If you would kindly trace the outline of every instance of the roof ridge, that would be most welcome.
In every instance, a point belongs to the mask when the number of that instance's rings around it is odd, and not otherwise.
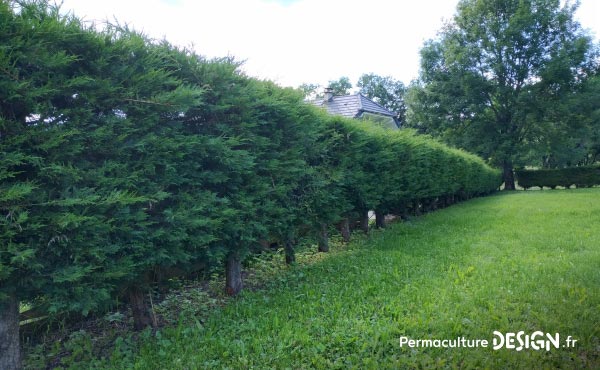
[[[334,95],[330,101],[320,100],[313,101],[313,104],[325,107],[329,113],[342,115],[348,117],[358,118],[364,113],[374,114],[384,116],[395,118],[396,114],[387,109],[381,105],[373,101],[359,92],[347,95]]]
[[[367,97],[360,93],[358,94],[362,96],[362,97],[368,100],[372,103],[389,113],[394,116],[395,116],[395,113],[391,111],[385,107],[378,103],[374,101],[374,100]]]
[[[363,110],[363,106],[361,96],[362,98],[362,94],[358,93],[355,95],[357,96],[359,111],[362,110]]]

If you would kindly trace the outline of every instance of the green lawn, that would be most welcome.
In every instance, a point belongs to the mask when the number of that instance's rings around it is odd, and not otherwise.
[[[593,189],[520,192],[477,199],[406,222],[395,224],[319,262],[291,269],[286,277],[267,290],[246,293],[223,309],[213,312],[206,321],[196,325],[163,330],[158,339],[148,340],[140,353],[120,359],[113,357],[112,364],[116,367],[134,366],[140,369],[203,368],[425,368],[436,367],[459,368],[600,368],[600,189]],[[549,351],[491,349],[495,330],[505,333],[522,331],[529,335],[537,330],[560,335],[561,346],[569,335],[578,340],[574,348],[553,348]],[[490,342],[488,348],[410,348],[399,345],[402,335],[414,339],[484,339]]]

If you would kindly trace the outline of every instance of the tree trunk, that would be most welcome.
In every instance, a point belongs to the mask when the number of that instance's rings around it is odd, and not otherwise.
[[[431,199],[429,198],[424,198],[422,202],[423,213],[427,213],[431,212],[432,208],[431,207]]]
[[[153,326],[153,321],[147,305],[145,300],[145,296],[143,291],[137,287],[134,287],[129,290],[129,301],[131,306],[134,323],[134,329],[139,331],[145,329],[146,327]]]
[[[231,252],[227,255],[226,264],[226,293],[230,296],[234,296],[238,294],[243,288],[243,284],[241,272],[241,258],[238,251]]]
[[[421,203],[420,201],[416,200],[413,203],[413,213],[415,216],[419,216],[422,214]]]
[[[328,226],[325,222],[321,224],[321,229],[318,236],[318,251],[321,252],[329,252],[328,235]]]
[[[339,228],[340,226],[340,231],[342,238],[345,243],[349,243],[351,234],[350,231],[350,222],[349,218],[344,218],[341,222]]]
[[[286,245],[284,246],[285,252],[285,258],[286,264],[291,264],[295,263],[295,254],[293,246],[291,239],[287,239],[284,244]]]
[[[385,228],[385,214],[384,212],[380,210],[376,210],[375,212],[376,220],[376,228]]]
[[[410,214],[409,209],[407,206],[403,206],[400,213],[400,216],[402,220],[407,220],[410,218]]]
[[[360,227],[362,231],[366,234],[369,232],[369,214],[368,210],[364,210],[366,211],[362,211],[360,217]]]
[[[19,321],[19,303],[15,296],[10,295],[8,300],[0,303],[0,369],[12,370],[21,369],[20,354]]]
[[[514,175],[512,163],[505,161],[503,165],[503,179],[505,186],[504,190],[516,190]]]

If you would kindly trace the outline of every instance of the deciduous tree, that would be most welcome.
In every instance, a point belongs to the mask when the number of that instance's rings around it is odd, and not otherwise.
[[[396,117],[401,124],[405,121],[406,107],[404,100],[404,96],[406,92],[406,86],[400,81],[396,80],[392,77],[388,76],[383,77],[372,73],[360,75],[357,85],[359,92],[382,106],[392,112],[396,114]]]
[[[454,19],[441,30],[439,37],[426,43],[421,52],[421,69],[419,82],[410,93],[410,121],[413,126],[439,137],[452,144],[479,154],[493,163],[503,168],[505,189],[515,189],[513,166],[522,163],[524,153],[530,143],[547,139],[545,132],[555,124],[553,120],[539,119],[550,106],[572,91],[572,87],[586,78],[591,62],[591,41],[573,17],[577,4],[563,3],[559,0],[461,0]]]
[[[352,85],[349,78],[344,76],[345,77],[341,77],[337,80],[330,80],[327,87],[331,88],[334,95],[350,95],[351,90],[353,86]]]

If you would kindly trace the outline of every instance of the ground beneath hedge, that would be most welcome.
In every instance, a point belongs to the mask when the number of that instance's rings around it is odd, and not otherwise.
[[[494,368],[600,368],[600,192],[600,188],[588,189],[505,193],[471,201],[407,221],[395,223],[384,231],[378,231],[323,259],[293,268],[281,275],[266,289],[246,293],[222,308],[215,309],[201,322],[187,316],[185,325],[163,329],[156,337],[146,336],[139,352],[126,353],[117,349],[112,357],[88,365],[101,367],[153,369],[166,368],[413,368],[427,367]],[[555,339],[559,333],[559,349],[549,342],[549,350],[535,350],[530,342],[521,350],[503,348],[493,350],[494,330],[504,334],[522,331],[521,340],[539,330]],[[458,338],[488,340],[488,347],[468,348],[410,348],[407,340],[454,340]],[[568,336],[577,340],[574,346],[566,340]]]

